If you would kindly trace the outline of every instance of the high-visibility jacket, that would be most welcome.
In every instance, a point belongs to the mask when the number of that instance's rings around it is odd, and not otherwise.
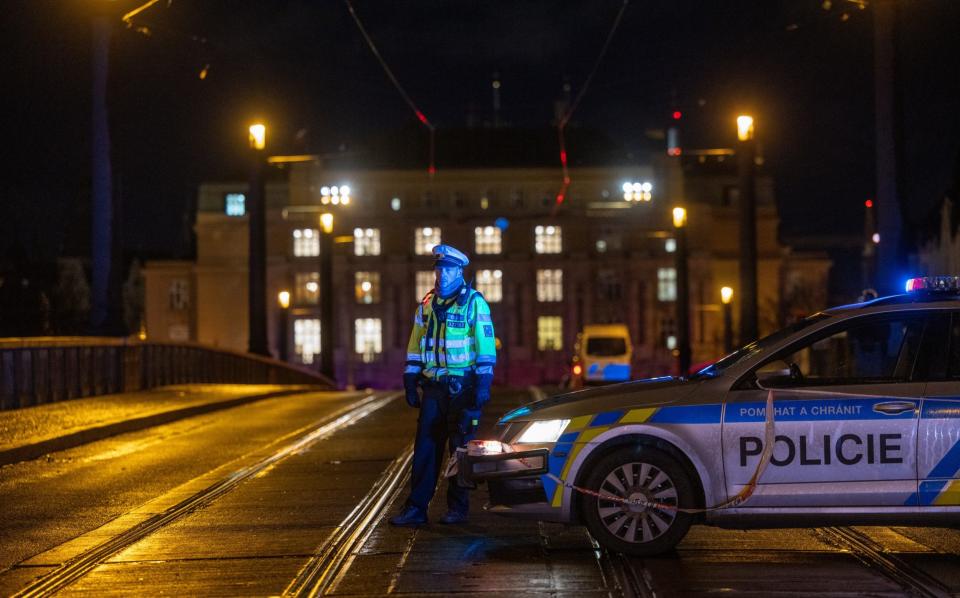
[[[406,374],[421,374],[429,379],[447,375],[462,376],[472,371],[479,375],[492,374],[496,361],[495,335],[488,304],[479,292],[464,285],[458,293],[448,299],[441,299],[432,289],[423,299],[417,309],[407,348]]]

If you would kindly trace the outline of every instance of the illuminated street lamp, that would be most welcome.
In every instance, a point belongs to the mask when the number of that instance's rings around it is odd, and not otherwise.
[[[266,128],[264,124],[260,123],[256,123],[249,126],[249,142],[251,149],[258,150],[264,150],[266,146]]]
[[[736,152],[738,160],[738,192],[740,237],[739,242],[740,257],[739,270],[741,300],[740,301],[740,328],[739,341],[743,344],[756,340],[758,336],[757,260],[756,206],[755,187],[755,158],[756,148],[754,136],[754,119],[750,116],[742,115],[737,117],[737,125],[738,143]]]
[[[278,333],[278,356],[281,361],[288,362],[288,334],[289,318],[290,294],[288,290],[283,290],[278,293],[279,314]]]
[[[264,160],[263,150],[266,146],[266,126],[260,122],[248,127],[251,158],[249,188],[246,198],[249,234],[248,265],[248,303],[249,307],[248,328],[248,349],[251,353],[268,356],[266,288],[266,242]]]
[[[689,299],[688,254],[686,226],[687,222],[687,210],[682,207],[676,207],[671,210],[676,241],[675,264],[677,279],[676,309],[678,352],[678,365],[679,375],[685,378],[689,373],[691,358],[689,315],[690,308]]]
[[[724,349],[726,353],[732,352],[733,348],[732,309],[732,303],[734,292],[730,286],[725,286],[720,289],[723,316],[724,336]]]
[[[321,242],[320,287],[320,372],[334,380],[335,375],[333,354],[334,342],[333,305],[333,237],[334,215],[328,211],[320,214],[319,219],[321,230],[320,238]]]
[[[754,135],[754,120],[752,116],[746,115],[737,116],[738,141],[743,141],[752,140]]]

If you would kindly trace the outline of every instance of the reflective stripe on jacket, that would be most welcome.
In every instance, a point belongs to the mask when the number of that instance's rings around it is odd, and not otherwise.
[[[418,307],[407,348],[406,373],[422,374],[429,379],[444,375],[462,375],[473,369],[478,374],[492,374],[496,361],[495,335],[488,304],[479,292],[464,286],[460,292],[449,299],[441,299],[431,289]]]

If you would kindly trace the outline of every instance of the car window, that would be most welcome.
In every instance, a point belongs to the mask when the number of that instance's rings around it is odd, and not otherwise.
[[[624,355],[626,352],[626,343],[624,338],[620,337],[591,337],[587,339],[586,354],[592,356],[613,356]]]
[[[821,312],[802,319],[759,340],[740,348],[694,374],[691,379],[713,378],[722,374],[726,369],[763,351],[781,342],[790,336],[806,328],[832,317],[828,314]]]
[[[947,377],[953,380],[960,379],[960,313],[955,312],[952,316],[952,321],[949,327],[949,347],[947,360]]]
[[[790,386],[815,386],[905,381],[910,379],[923,333],[924,317],[915,315],[904,315],[891,317],[859,319],[839,328],[832,328],[773,358],[795,365],[798,375]]]
[[[917,381],[932,381],[943,380],[947,378],[948,360],[953,363],[948,348],[951,336],[956,335],[960,328],[960,314],[953,315],[954,326],[951,328],[951,314],[947,312],[931,313],[927,319],[915,364],[912,380]],[[960,353],[960,341],[955,348]],[[960,377],[960,367],[954,376]]]

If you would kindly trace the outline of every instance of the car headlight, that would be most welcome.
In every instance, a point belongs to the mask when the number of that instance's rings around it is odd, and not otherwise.
[[[553,420],[537,421],[530,424],[524,431],[516,442],[519,443],[547,443],[556,442],[566,428],[570,421],[569,419],[557,419]]]

